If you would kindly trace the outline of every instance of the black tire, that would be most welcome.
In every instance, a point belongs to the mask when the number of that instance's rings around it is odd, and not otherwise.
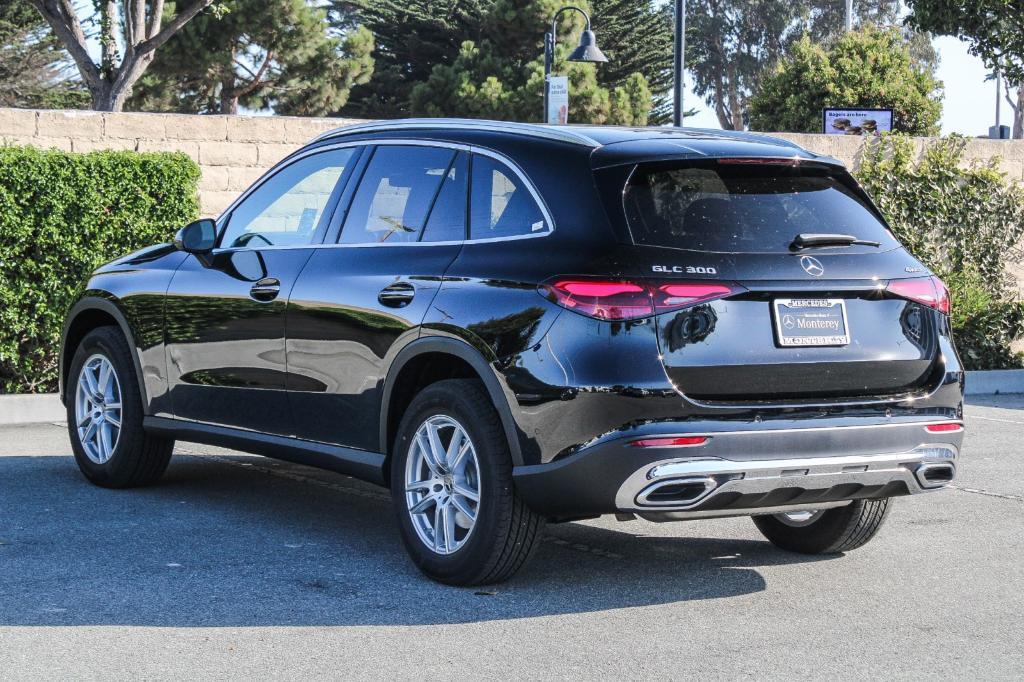
[[[508,579],[526,563],[539,543],[545,520],[532,511],[518,496],[513,484],[511,454],[498,415],[488,395],[478,381],[454,379],[431,384],[415,397],[401,420],[392,452],[390,479],[393,501],[404,545],[416,566],[430,578],[446,584],[464,586],[496,583]],[[463,545],[450,554],[438,554],[422,540],[413,524],[405,489],[405,473],[413,439],[419,427],[433,416],[453,418],[467,433],[476,452],[479,471],[479,498],[476,520]]]
[[[820,516],[808,524],[797,526],[788,524],[776,515],[753,516],[753,521],[762,534],[771,542],[782,549],[805,554],[838,554],[858,548],[868,542],[879,530],[887,516],[890,504],[889,498],[875,500],[856,500],[845,506],[822,511]]]
[[[111,488],[124,488],[148,485],[157,481],[166,470],[174,445],[174,440],[151,436],[143,430],[143,408],[138,379],[126,339],[117,327],[106,326],[94,329],[85,336],[75,351],[65,386],[65,398],[69,436],[76,461],[84,476],[91,482],[99,486]],[[76,394],[83,365],[97,354],[107,359],[113,368],[121,394],[121,429],[109,458],[101,463],[92,460],[85,452],[76,423]]]

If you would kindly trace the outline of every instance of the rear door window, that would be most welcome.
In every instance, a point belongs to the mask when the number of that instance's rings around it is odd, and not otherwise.
[[[453,160],[455,153],[452,149],[422,146],[387,146],[378,147],[371,158],[354,197],[341,233],[341,243],[352,244],[383,243],[389,244],[419,241],[430,209]]]
[[[423,242],[461,241],[466,238],[468,174],[468,155],[460,151],[445,175],[441,189],[430,213],[422,238]]]
[[[504,164],[487,156],[473,155],[471,194],[471,238],[475,240],[521,236],[543,233],[550,230],[543,213],[530,191],[517,174]]]
[[[726,160],[685,164],[640,166],[631,178],[624,196],[626,217],[635,243],[710,252],[769,253],[788,252],[793,239],[800,233],[834,233],[852,235],[859,239],[880,242],[882,247],[856,246],[844,248],[844,253],[894,249],[898,244],[867,203],[854,191],[846,174],[813,164],[798,165],[737,162]]]

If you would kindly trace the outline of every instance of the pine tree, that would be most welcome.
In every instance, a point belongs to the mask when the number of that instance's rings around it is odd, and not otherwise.
[[[377,42],[375,75],[371,82],[355,89],[343,114],[385,119],[411,115],[464,116],[541,121],[543,94],[543,35],[556,11],[565,4],[557,0],[411,0],[399,3],[392,0],[337,0],[331,18],[338,27],[358,20],[373,31]],[[650,3],[625,0],[594,0],[588,5],[599,44],[611,61],[600,65],[565,63],[565,58],[576,45],[584,23],[577,13],[563,13],[559,28],[555,72],[570,77],[570,121],[641,124],[647,121],[652,107],[651,81],[660,95],[671,86],[671,29],[666,12]]]
[[[136,91],[131,108],[196,113],[237,113],[240,106],[249,109],[271,109],[277,114],[322,115],[346,105],[352,85],[366,82],[373,70],[373,37],[367,29],[354,25],[338,35],[326,23],[326,12],[303,0],[227,0],[219,4],[221,15],[204,14],[196,18],[166,45]]]
[[[69,58],[37,10],[25,0],[7,0],[0,4],[0,106],[32,108],[81,108],[89,106],[89,93],[80,82],[67,77]]]

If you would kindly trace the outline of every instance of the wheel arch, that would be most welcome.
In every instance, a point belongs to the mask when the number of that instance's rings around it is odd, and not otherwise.
[[[88,296],[75,303],[68,313],[61,337],[59,361],[59,391],[61,402],[65,402],[65,389],[75,350],[89,332],[101,326],[118,326],[132,350],[131,354],[145,414],[149,414],[149,400],[142,372],[142,368],[138,350],[132,328],[122,310],[111,300],[95,296]]]
[[[522,449],[518,429],[511,411],[508,398],[497,375],[480,352],[465,342],[448,337],[431,337],[415,340],[400,352],[390,366],[383,388],[379,438],[382,451],[390,461],[390,451],[401,417],[417,390],[437,380],[449,378],[472,378],[481,380],[498,414],[507,439],[514,466],[523,465]]]

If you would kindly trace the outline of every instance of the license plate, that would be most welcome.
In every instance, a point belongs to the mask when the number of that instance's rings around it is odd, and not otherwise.
[[[850,339],[845,303],[842,299],[833,299],[787,298],[774,300],[774,319],[778,344],[785,347],[798,346],[838,346],[850,344]]]

